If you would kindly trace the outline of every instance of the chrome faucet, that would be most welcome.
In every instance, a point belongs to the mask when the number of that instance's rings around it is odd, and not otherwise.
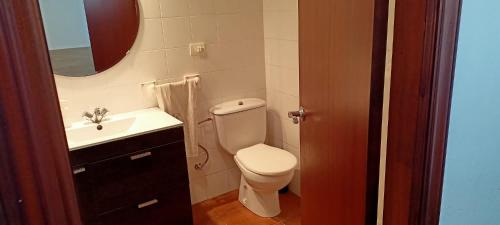
[[[106,108],[102,107],[98,107],[96,108],[95,108],[93,113],[86,111],[82,114],[82,118],[83,117],[89,121],[96,124],[100,124],[105,118],[107,113],[109,112]]]

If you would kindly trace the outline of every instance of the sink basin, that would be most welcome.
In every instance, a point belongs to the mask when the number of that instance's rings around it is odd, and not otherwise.
[[[79,128],[71,129],[71,128],[66,131],[67,138],[73,142],[78,142],[98,140],[103,138],[107,138],[107,137],[116,135],[125,134],[132,126],[136,119],[134,116],[129,118],[119,119],[101,122],[102,127],[101,131],[97,129],[97,124],[93,124],[89,123],[88,126],[84,126]]]
[[[104,121],[101,123],[102,129],[98,131],[97,125],[87,121],[84,121],[73,123],[70,128],[66,129],[67,140],[70,151],[76,150],[96,145],[130,137],[136,136],[147,133],[170,128],[182,126],[182,122],[157,108],[148,109],[136,111],[110,116]]]

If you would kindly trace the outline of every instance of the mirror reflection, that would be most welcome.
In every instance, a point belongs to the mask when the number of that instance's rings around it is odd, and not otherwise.
[[[132,46],[137,36],[139,24],[139,15],[138,4],[136,0],[40,0],[39,2],[48,46],[53,70],[55,74],[59,75],[76,77],[92,75],[105,71],[113,66],[123,59]]]

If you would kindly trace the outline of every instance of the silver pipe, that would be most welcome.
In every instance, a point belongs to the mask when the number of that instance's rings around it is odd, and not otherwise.
[[[207,149],[200,144],[197,146],[202,149],[205,153],[206,154],[206,158],[204,162],[203,163],[199,163],[195,164],[195,169],[198,170],[204,169],[202,168],[208,163],[210,156],[209,158],[209,153]]]
[[[200,144],[198,144],[198,147],[202,149],[205,152],[206,156],[206,160],[205,158],[204,162],[195,164],[195,168],[196,170],[200,170],[204,168],[208,162],[210,157],[209,154],[208,150],[203,146]],[[212,118],[208,118],[206,119],[199,122],[198,121],[198,125],[200,125],[206,122],[212,121]]]

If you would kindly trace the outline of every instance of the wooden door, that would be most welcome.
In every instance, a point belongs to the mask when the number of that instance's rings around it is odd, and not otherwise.
[[[111,67],[120,61],[126,54],[133,44],[137,35],[139,24],[139,14],[137,0],[84,0],[85,11],[87,19],[88,28],[95,68],[96,72],[101,72]]]
[[[380,132],[385,56],[385,45],[387,29],[387,9],[388,1],[368,0],[318,0],[314,1],[299,1],[300,85],[300,102],[306,112],[305,120],[301,124],[301,155],[302,225],[355,225],[376,224],[376,210],[380,140]]]

